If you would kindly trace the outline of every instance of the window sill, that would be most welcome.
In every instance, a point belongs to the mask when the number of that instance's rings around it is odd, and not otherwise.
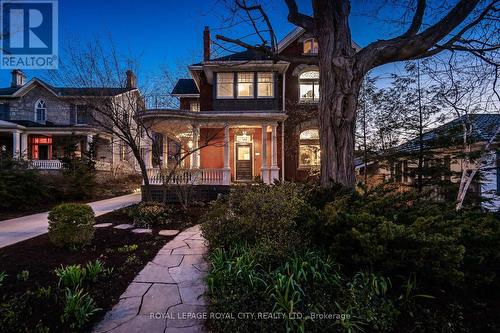
[[[319,100],[300,100],[299,99],[298,104],[307,105],[317,105],[319,102]]]

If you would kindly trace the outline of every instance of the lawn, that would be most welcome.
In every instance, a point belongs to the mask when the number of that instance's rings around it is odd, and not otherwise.
[[[161,247],[174,237],[159,236],[157,232],[162,229],[183,229],[195,223],[202,208],[194,207],[188,213],[183,211],[177,206],[173,206],[168,208],[174,217],[165,225],[151,225],[153,234],[137,234],[127,230],[119,230],[112,227],[96,228],[92,241],[81,249],[75,250],[58,247],[52,244],[47,234],[0,249],[1,272],[7,275],[0,283],[1,304],[0,309],[0,332],[32,332],[50,330],[50,332],[73,331],[88,331],[92,325],[100,320],[103,316],[117,301],[134,277],[156,254]],[[95,264],[96,260],[103,264],[103,269],[94,280],[86,279],[78,286],[91,297],[97,310],[89,316],[82,327],[70,327],[70,323],[61,320],[67,290],[56,274],[54,270],[73,265],[84,267],[88,264]],[[96,223],[110,223],[114,224],[132,223],[134,214],[130,214],[137,209],[133,207],[106,214],[96,218]],[[91,275],[87,271],[85,276]]]

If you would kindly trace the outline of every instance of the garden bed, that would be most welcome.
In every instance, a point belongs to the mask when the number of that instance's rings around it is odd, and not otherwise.
[[[0,249],[1,274],[2,270],[8,275],[0,284],[1,303],[0,332],[36,331],[47,326],[51,332],[64,331],[68,328],[61,324],[62,305],[60,300],[64,293],[57,293],[59,279],[53,271],[62,266],[77,264],[85,265],[90,262],[101,261],[106,269],[113,269],[110,273],[100,277],[95,283],[90,283],[85,289],[94,300],[100,310],[93,314],[83,330],[87,330],[105,314],[117,301],[134,277],[173,236],[159,236],[157,230],[162,229],[185,228],[195,223],[198,210],[194,209],[185,214],[180,210],[173,222],[166,227],[155,227],[152,234],[137,234],[127,230],[119,230],[112,227],[96,228],[92,242],[80,250],[74,251],[56,247],[50,242],[47,234],[43,235]],[[131,223],[129,208],[118,211],[106,214],[96,218],[96,223],[110,223],[114,224]],[[51,288],[53,296],[47,296],[42,288]]]

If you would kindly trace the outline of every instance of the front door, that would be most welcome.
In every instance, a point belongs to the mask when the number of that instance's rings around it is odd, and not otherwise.
[[[236,143],[236,181],[252,181],[252,143]]]

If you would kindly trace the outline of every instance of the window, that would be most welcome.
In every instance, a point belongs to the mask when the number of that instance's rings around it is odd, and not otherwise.
[[[253,98],[254,94],[254,73],[252,72],[241,72],[237,73],[237,97],[240,98]]]
[[[274,86],[273,73],[271,72],[259,72],[258,74],[257,72],[258,90],[257,88],[258,93],[258,97],[274,97]]]
[[[234,74],[232,73],[217,73],[217,98],[221,99],[226,98],[233,98],[234,96]]]
[[[300,74],[299,77],[300,102],[318,102],[319,98],[319,71],[307,71]]]
[[[83,105],[77,105],[76,108],[76,114],[77,124],[88,124],[88,110],[87,106]]]
[[[303,53],[306,54],[317,54],[318,52],[318,44],[316,40],[317,39],[311,38],[306,40],[303,43]]]
[[[45,122],[46,118],[46,105],[45,101],[41,100],[38,100],[35,105],[35,118],[37,122]]]
[[[306,130],[300,133],[299,142],[299,167],[305,167],[316,166],[320,165],[320,154],[319,135],[319,131],[316,129],[309,129],[311,130]]]
[[[200,105],[199,101],[195,100],[197,101],[190,101],[189,105],[190,107],[190,111],[199,112],[200,110]]]
[[[3,104],[0,104],[0,120],[8,120],[10,119],[9,104],[5,104],[7,103]]]

